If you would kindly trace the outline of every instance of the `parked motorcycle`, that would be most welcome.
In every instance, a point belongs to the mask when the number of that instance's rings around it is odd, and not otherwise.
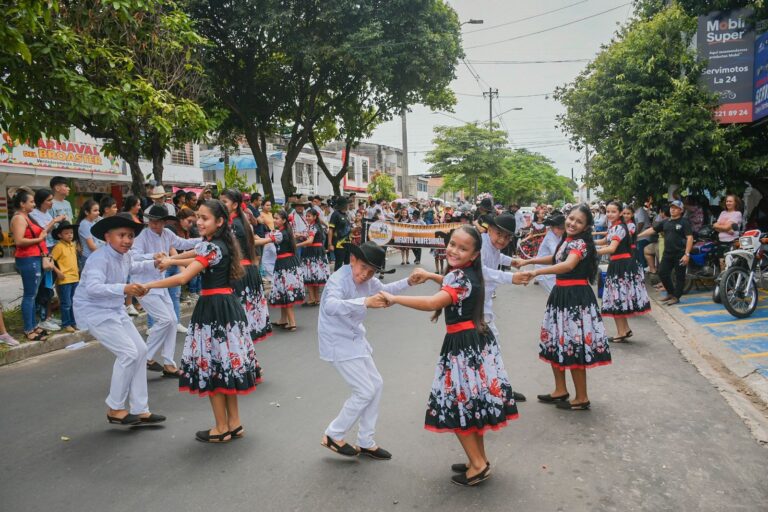
[[[717,232],[712,228],[707,226],[702,228],[697,234],[691,251],[688,265],[686,269],[686,276],[684,288],[684,293],[689,293],[695,284],[699,288],[710,288],[715,286],[717,278],[720,273],[720,265],[719,261],[722,256],[722,250],[720,250],[717,241]]]
[[[751,230],[742,234],[739,240],[739,247],[728,252],[725,256],[726,268],[719,281],[720,297],[722,303],[731,315],[738,318],[747,318],[756,310],[758,302],[758,287],[762,283],[763,273],[768,271],[768,262],[763,249],[761,240],[765,235],[758,230]]]

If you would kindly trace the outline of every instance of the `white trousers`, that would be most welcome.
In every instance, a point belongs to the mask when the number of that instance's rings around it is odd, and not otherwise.
[[[115,410],[126,409],[126,401],[131,405],[127,408],[131,414],[149,413],[146,368],[146,344],[127,314],[123,314],[116,318],[108,320],[96,326],[89,326],[88,330],[102,345],[116,356],[116,360],[114,364],[109,394],[105,402],[110,408]]]
[[[359,419],[358,434],[358,446],[365,448],[375,447],[374,434],[379,411],[379,406],[383,385],[383,380],[376,367],[372,358],[369,356],[345,361],[332,362],[333,365],[352,390],[352,395],[346,401],[339,414],[330,424],[324,434],[336,440],[344,439],[347,434]]]
[[[172,302],[167,289],[163,289],[164,294],[148,294],[138,299],[142,306],[153,319],[154,323],[147,339],[147,360],[152,360],[158,350],[162,348],[161,354],[165,365],[175,365],[174,357],[175,353],[178,320],[175,313]]]

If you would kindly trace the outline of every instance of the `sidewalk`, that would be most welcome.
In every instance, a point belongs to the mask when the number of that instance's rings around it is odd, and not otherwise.
[[[660,302],[661,294],[649,289],[649,293],[654,303],[654,316],[657,322],[667,333],[684,356],[712,381],[720,379],[721,385],[717,386],[731,404],[753,430],[762,418],[763,423],[768,416],[768,315],[765,308],[768,301],[768,293],[764,290],[759,291],[761,304],[752,317],[745,319],[738,319],[730,315],[722,305],[712,302],[711,291],[693,293],[683,297],[679,305],[669,307]],[[768,431],[757,437],[763,442],[768,442]]]

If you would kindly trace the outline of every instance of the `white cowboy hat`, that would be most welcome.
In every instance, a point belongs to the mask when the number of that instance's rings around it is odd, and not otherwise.
[[[166,197],[168,194],[165,190],[163,186],[158,185],[153,188],[151,193],[149,195],[150,198],[154,199],[162,197]]]

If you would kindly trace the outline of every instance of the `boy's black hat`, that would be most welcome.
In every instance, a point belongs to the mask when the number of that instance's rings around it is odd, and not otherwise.
[[[162,205],[153,204],[147,213],[145,213],[145,217],[149,220],[173,221],[178,220],[176,216],[169,215],[168,210],[166,206]]]
[[[91,230],[91,234],[95,237],[103,241],[105,240],[105,234],[111,230],[125,227],[133,229],[135,234],[138,235],[144,227],[144,225],[134,221],[128,212],[121,212],[114,216],[105,218],[102,219],[92,226]]]
[[[73,234],[75,238],[77,238],[78,232],[79,224],[71,224],[68,220],[64,220],[58,224],[53,230],[51,234],[52,238],[59,240],[60,235],[63,230],[67,229],[73,229]]]
[[[386,253],[385,249],[379,246],[375,242],[369,241],[358,246],[350,243],[345,244],[352,255],[379,271],[383,270],[386,264]]]

